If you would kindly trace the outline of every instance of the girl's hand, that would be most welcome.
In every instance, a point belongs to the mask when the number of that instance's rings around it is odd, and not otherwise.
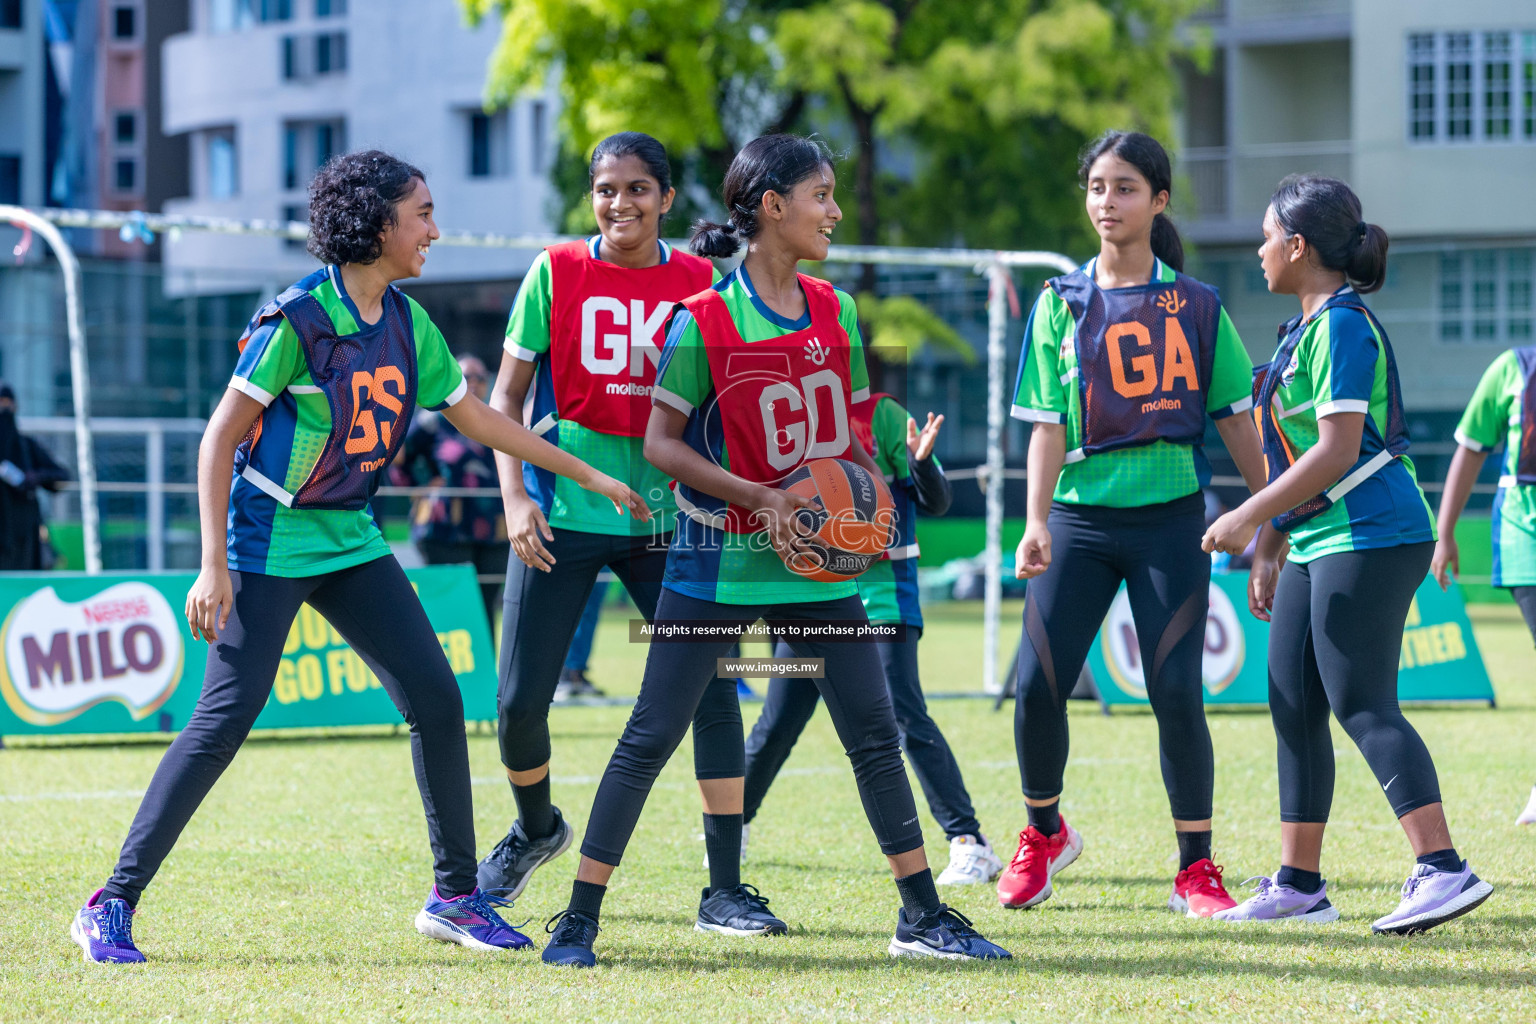
[[[816,501],[785,490],[764,486],[753,510],[753,518],[764,526],[772,545],[787,564],[794,555],[808,554],[809,548],[805,539],[811,532],[811,526],[797,515],[799,509],[817,510],[821,507]]]
[[[1436,544],[1430,569],[1432,575],[1443,591],[1448,590],[1450,582],[1459,576],[1459,547],[1454,537],[1442,535]]]
[[[639,494],[625,484],[618,480],[592,469],[585,479],[577,481],[583,488],[607,497],[614,505],[616,512],[622,514],[626,511],[638,521],[647,522],[651,519],[652,512]]]
[[[219,631],[225,629],[233,604],[233,586],[227,567],[211,568],[204,566],[188,593],[185,609],[186,617],[194,639],[203,639],[212,642],[217,641]]]
[[[535,502],[525,494],[505,503],[505,513],[508,538],[514,553],[526,566],[547,572],[551,571],[556,559],[544,545],[544,541],[553,541],[553,535],[544,515]]]
[[[1261,621],[1269,622],[1282,561],[1262,558],[1256,558],[1250,570],[1248,593],[1250,612]]]
[[[1015,577],[1025,581],[1043,574],[1050,566],[1052,559],[1052,540],[1048,529],[1044,524],[1032,522],[1028,525],[1016,551]]]
[[[927,414],[926,422],[920,431],[914,419],[909,417],[907,423],[907,446],[915,461],[921,461],[931,456],[937,435],[944,421],[943,414],[936,417],[931,412]]]
[[[1219,551],[1234,555],[1241,555],[1252,541],[1260,524],[1252,521],[1242,507],[1222,515],[1206,532],[1201,543],[1202,550],[1208,553]]]

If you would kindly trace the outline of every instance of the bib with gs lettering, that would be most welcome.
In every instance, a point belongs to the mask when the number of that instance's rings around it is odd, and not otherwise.
[[[667,261],[648,268],[628,269],[593,257],[587,241],[575,241],[548,247],[552,284],[550,355],[558,418],[573,421],[603,434],[644,437],[660,357],[663,325],[678,300],[710,287],[714,270],[708,260],[671,249]]]
[[[703,414],[720,418],[731,473],[772,487],[801,465],[814,459],[847,457],[852,447],[850,416],[852,393],[849,339],[839,320],[840,302],[831,283],[798,274],[810,314],[810,326],[776,338],[748,343],[740,336],[724,299],[711,288],[682,301],[696,322],[707,353],[716,400]],[[734,533],[752,533],[766,528],[751,518],[751,511],[731,504],[724,515],[723,528]]]
[[[1199,445],[1205,430],[1206,394],[1211,378],[1222,307],[1216,290],[1180,273],[1170,282],[1154,280],[1145,286],[1103,289],[1093,281],[1091,265],[1045,283],[1065,301],[1074,317],[1078,388],[1082,412],[1081,446],[1066,454],[1070,463],[1100,452],[1147,445],[1161,440],[1184,445]]]

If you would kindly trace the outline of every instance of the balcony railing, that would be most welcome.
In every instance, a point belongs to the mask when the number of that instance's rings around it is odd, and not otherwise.
[[[1353,0],[1227,0],[1234,21],[1241,22],[1275,20],[1286,20],[1310,17],[1347,16],[1351,14]]]
[[[1190,148],[1179,154],[1177,169],[1190,189],[1191,197],[1178,205],[1192,222],[1208,224],[1258,223],[1276,184],[1290,173],[1316,173],[1347,179],[1351,172],[1351,143],[1346,140],[1323,140],[1319,141],[1251,144],[1235,147]]]

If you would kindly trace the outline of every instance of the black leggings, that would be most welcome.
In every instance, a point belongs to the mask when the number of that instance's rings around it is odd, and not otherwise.
[[[1511,588],[1511,592],[1519,608],[1531,634],[1534,642],[1536,642],[1536,586],[1520,586]]]
[[[1397,816],[1441,800],[1435,768],[1423,740],[1402,715],[1396,694],[1404,624],[1413,598],[1430,565],[1434,543],[1423,543],[1326,555],[1304,564],[1288,563],[1281,572],[1273,604],[1269,643],[1269,703],[1277,740],[1281,821],[1326,823],[1331,806],[1335,773],[1333,742],[1328,720],[1330,708],[1365,758]]]
[[[1061,794],[1069,744],[1066,703],[1121,582],[1125,582],[1138,638],[1147,695],[1158,725],[1161,769],[1174,819],[1201,820],[1212,817],[1214,766],[1211,740],[1204,714],[1201,668],[1208,603],[1210,557],[1199,549],[1204,530],[1203,502],[1199,493],[1167,503],[1129,508],[1053,503],[1048,521],[1054,559],[1047,571],[1028,584],[1018,665],[1015,733],[1017,754],[1024,796],[1047,800]]]
[[[906,640],[876,643],[895,714],[902,747],[915,772],[931,811],[948,838],[982,834],[961,774],[949,744],[927,710],[920,683],[917,656],[921,627],[907,626]],[[774,780],[815,711],[821,696],[814,679],[803,678],[773,678],[768,687],[764,706],[746,742],[745,821],[752,821]],[[781,641],[775,645],[774,657],[791,658],[792,650]]]
[[[469,894],[476,886],[476,856],[464,711],[459,686],[418,598],[394,557],[389,556],[319,576],[290,578],[231,571],[235,600],[227,625],[209,649],[202,692],[191,718],[164,754],[132,824],[105,894],[135,905],[188,822],[243,743],[272,690],[289,628],[305,601],[328,620],[374,672],[410,728],[411,755],[426,816],[438,890],[445,895]]]
[[[518,772],[536,769],[552,760],[548,716],[564,660],[598,574],[606,565],[614,571],[647,621],[655,617],[670,535],[627,537],[552,528],[554,540],[545,544],[557,560],[551,572],[530,568],[514,555],[508,562],[498,686],[498,729],[502,762],[506,768]],[[693,716],[695,773],[697,779],[741,778],[745,770],[740,709],[734,681],[711,678]]]
[[[720,659],[736,641],[734,635],[707,642],[658,642],[651,645],[639,697],[597,791],[581,851],[585,857],[618,866],[654,781],[676,749]],[[791,645],[797,656],[825,658],[825,678],[816,681],[852,765],[865,812],[884,853],[895,856],[923,845],[916,808],[900,750],[897,727],[881,666],[872,642],[797,641]],[[655,615],[658,622],[713,620],[741,629],[762,618],[770,622],[864,621],[865,613],[857,595],[832,601],[779,605],[728,605],[693,598],[664,589]]]

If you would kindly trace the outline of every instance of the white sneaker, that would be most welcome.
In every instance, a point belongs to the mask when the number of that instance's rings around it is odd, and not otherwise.
[[[939,885],[965,885],[989,882],[1003,870],[1003,864],[984,836],[968,835],[955,836],[950,842],[950,859],[948,865],[935,881]]]
[[[1533,787],[1529,800],[1524,809],[1516,819],[1517,825],[1525,825],[1536,824],[1536,787]]]
[[[744,862],[747,858],[747,854],[750,831],[750,824],[743,824],[742,831],[740,849],[740,859]],[[706,870],[709,866],[709,859],[707,849],[702,860],[702,865]]]

